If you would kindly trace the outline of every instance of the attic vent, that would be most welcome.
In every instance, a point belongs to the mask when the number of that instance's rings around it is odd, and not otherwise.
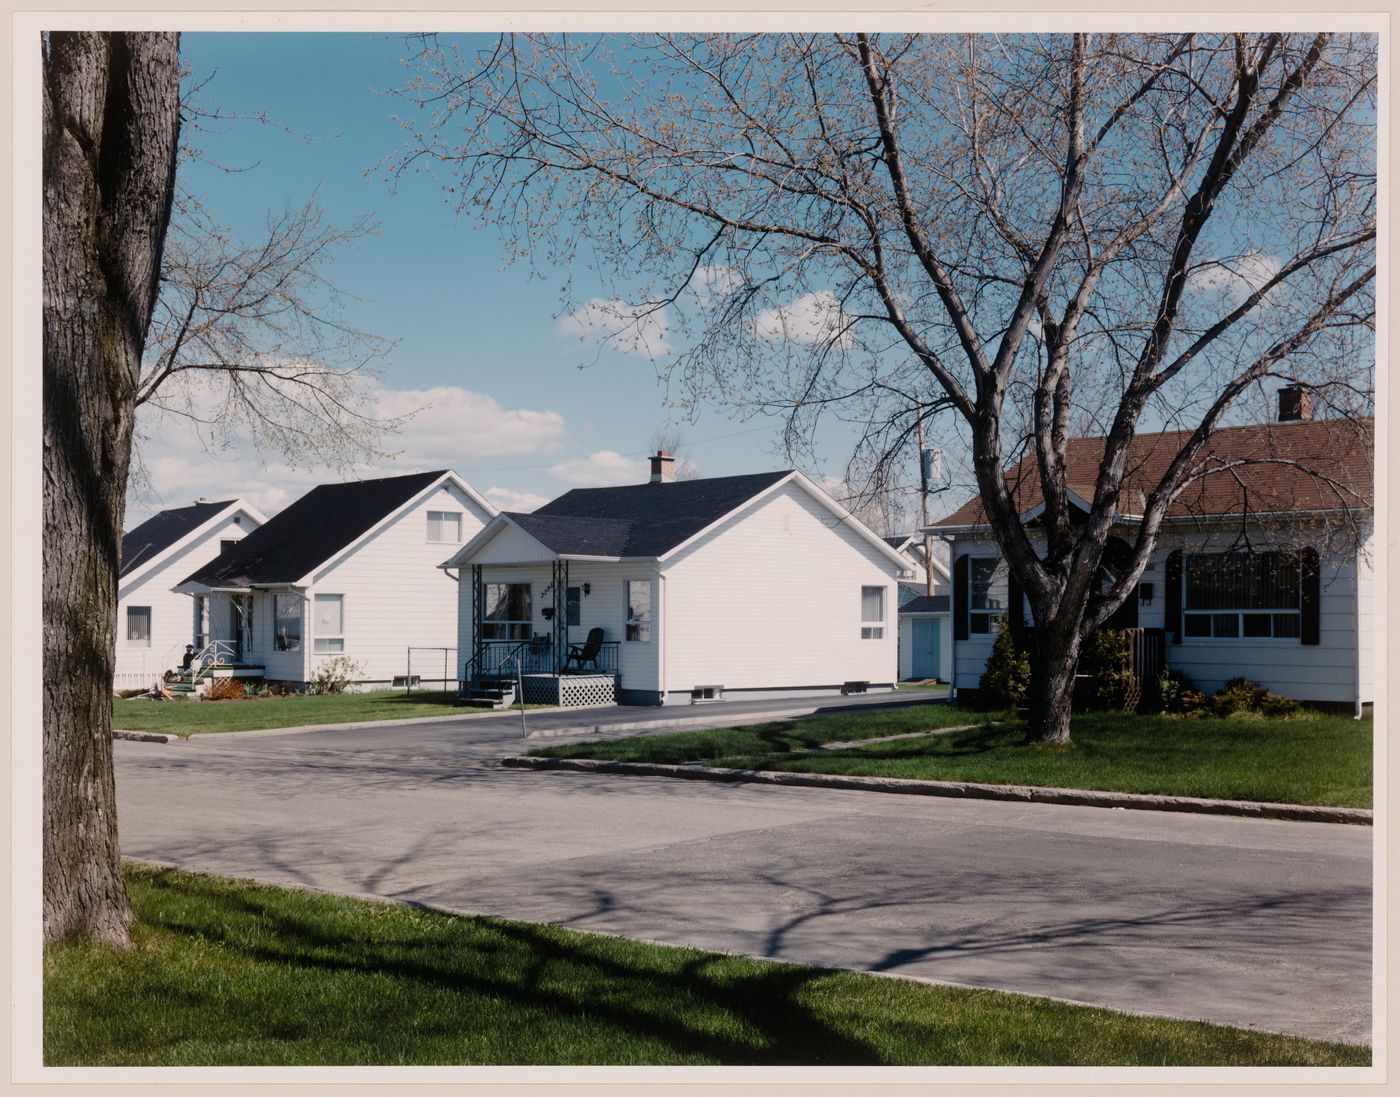
[[[691,704],[723,701],[724,685],[698,685],[693,687],[691,691]]]

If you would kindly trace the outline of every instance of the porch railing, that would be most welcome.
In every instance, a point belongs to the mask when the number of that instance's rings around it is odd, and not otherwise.
[[[569,643],[556,660],[552,637],[541,636],[526,640],[486,640],[479,654],[467,660],[463,668],[462,687],[485,678],[512,678],[518,669],[521,674],[618,674],[620,641],[606,641],[599,646],[596,658],[581,663],[577,660],[570,662],[567,655],[571,648],[584,648],[583,642]]]

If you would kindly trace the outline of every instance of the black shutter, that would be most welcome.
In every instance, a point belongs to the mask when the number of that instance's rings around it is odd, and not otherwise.
[[[1182,636],[1182,577],[1183,573],[1182,560],[1182,551],[1178,549],[1171,552],[1166,559],[1165,600],[1165,614],[1164,627],[1172,643],[1180,644]]]
[[[1300,605],[1301,613],[1300,628],[1301,644],[1306,645],[1320,645],[1320,566],[1319,553],[1309,546],[1300,551],[1301,572],[1300,591]]]
[[[1023,644],[1025,631],[1023,590],[1008,563],[1007,600],[1008,625],[1014,642],[1019,646]]]
[[[967,640],[969,636],[968,611],[969,607],[969,556],[961,555],[954,560],[953,569],[953,619],[955,640]]]

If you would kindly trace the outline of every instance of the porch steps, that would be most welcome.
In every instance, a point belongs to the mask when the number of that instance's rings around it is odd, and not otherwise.
[[[501,679],[481,678],[473,681],[464,693],[458,697],[457,703],[465,707],[500,709],[506,708],[515,703],[517,696],[513,679]]]

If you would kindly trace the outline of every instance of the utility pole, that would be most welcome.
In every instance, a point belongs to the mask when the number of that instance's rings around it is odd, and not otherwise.
[[[940,452],[927,450],[924,443],[923,414],[922,401],[916,400],[916,434],[920,457],[921,511],[926,578],[926,594],[932,596],[934,592],[934,580],[932,564],[932,535],[926,530],[930,523],[929,502],[930,480],[934,473],[933,465],[941,456]]]

